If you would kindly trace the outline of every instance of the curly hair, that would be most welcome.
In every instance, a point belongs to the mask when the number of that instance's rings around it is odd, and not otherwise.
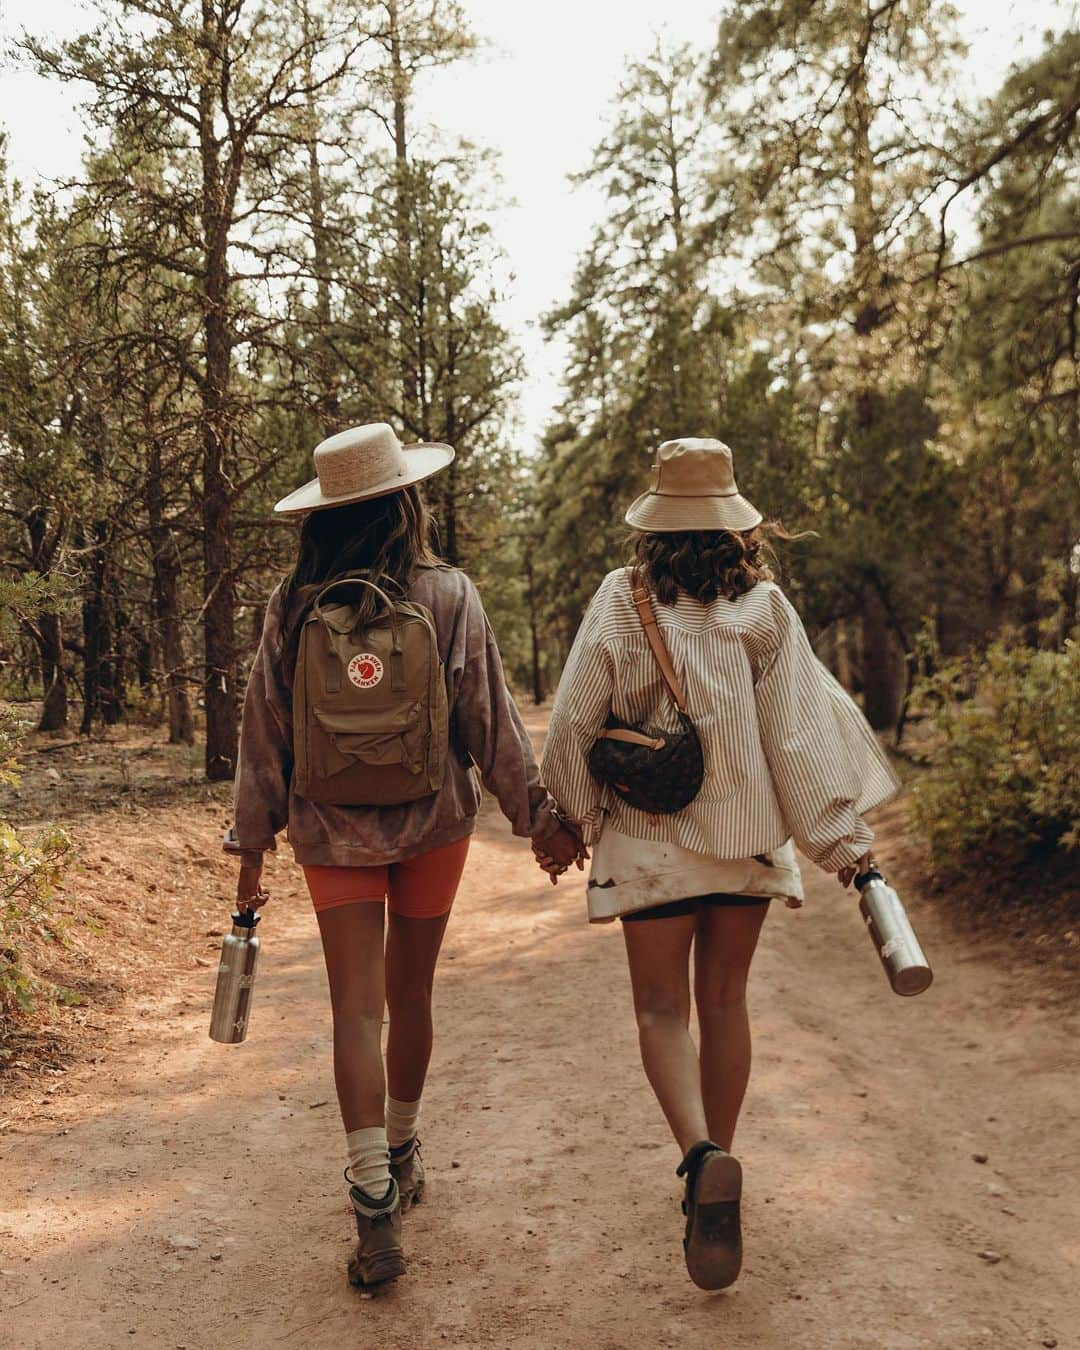
[[[771,537],[789,540],[798,537],[789,534],[779,522],[765,522],[747,531],[693,531],[642,533],[637,536],[633,558],[663,604],[674,604],[681,593],[708,605],[719,597],[734,600],[750,591],[759,581],[772,579],[774,575],[767,559],[775,558],[769,542]]]

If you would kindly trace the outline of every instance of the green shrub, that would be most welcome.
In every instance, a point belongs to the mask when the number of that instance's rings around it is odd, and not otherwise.
[[[46,828],[32,843],[22,839],[10,824],[0,820],[0,1022],[15,1013],[28,1011],[33,1005],[33,982],[22,961],[21,950],[27,936],[36,931],[56,936],[48,926],[48,907],[71,845],[64,831],[55,827]],[[13,784],[18,781],[14,750],[21,727],[11,708],[0,704],[0,782]]]
[[[1012,866],[1036,856],[1080,848],[1080,645],[1068,642],[1063,651],[1041,651],[998,643],[979,661],[955,662],[922,681],[916,691],[917,704],[931,712],[938,736],[931,765],[913,790],[916,825],[927,840],[936,864],[959,868],[977,856],[988,865]]]
[[[33,979],[22,963],[26,940],[35,933],[49,937],[58,936],[48,919],[48,907],[72,844],[63,830],[56,827],[45,828],[33,842],[21,839],[11,824],[0,820],[0,1025],[15,1013],[33,1008]],[[0,638],[10,639],[20,626],[48,603],[58,603],[62,595],[63,578],[48,579],[35,574],[17,578],[0,576]],[[28,726],[7,703],[0,703],[0,784],[14,785],[18,783],[17,745]]]
[[[21,840],[9,824],[0,821],[0,1020],[17,1011],[28,1011],[33,1005],[32,980],[23,966],[20,954],[21,940],[34,930],[55,936],[47,927],[49,903],[70,849],[70,842],[63,830],[52,826],[31,843]]]

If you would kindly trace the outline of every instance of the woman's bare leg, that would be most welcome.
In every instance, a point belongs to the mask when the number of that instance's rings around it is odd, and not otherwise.
[[[450,913],[434,918],[409,918],[390,912],[386,955],[386,995],[389,1013],[389,1027],[387,1049],[387,1077],[390,1097],[403,1102],[417,1101],[421,1098],[432,1047],[432,990],[436,964]]]
[[[384,904],[366,901],[327,909],[317,914],[330,988],[333,1017],[333,1052],[335,1081],[345,1132],[384,1125],[385,1083],[381,1048],[381,1033],[385,1002],[384,961]]]
[[[730,1150],[749,1077],[751,1062],[751,1042],[746,1003],[747,977],[768,904],[731,906],[703,905],[699,911],[695,950],[695,998],[700,1030],[701,1089],[708,1128],[708,1138]]]
[[[623,923],[642,1058],[645,1071],[683,1154],[694,1144],[708,1136],[698,1055],[689,1031],[690,996],[688,967],[690,946],[695,933],[696,917],[692,915],[650,919]]]

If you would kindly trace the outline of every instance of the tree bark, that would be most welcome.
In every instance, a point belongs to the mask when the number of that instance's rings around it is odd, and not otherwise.
[[[862,617],[862,666],[864,706],[867,719],[876,731],[895,727],[900,707],[900,680],[896,644],[882,604],[871,590],[864,594]]]
[[[531,653],[531,668],[534,704],[538,706],[543,703],[545,696],[541,660],[539,626],[535,577],[535,572],[531,558],[527,552],[524,564],[527,589],[527,600]],[[526,548],[530,546],[527,541]]]
[[[330,272],[331,262],[325,211],[325,195],[318,143],[319,119],[313,89],[315,81],[312,59],[312,39],[310,11],[306,0],[303,9],[303,29],[305,45],[305,72],[308,89],[306,100],[306,145],[308,164],[309,213],[315,278],[315,312],[318,330],[315,342],[318,414],[324,435],[330,435],[337,429],[340,413],[340,400],[334,374],[334,360],[328,348],[331,320]]]
[[[398,273],[403,289],[410,287],[412,275],[411,258],[411,232],[409,226],[408,148],[406,115],[409,82],[402,55],[398,0],[387,0],[396,182],[395,198],[398,259]],[[415,428],[418,418],[417,373],[408,357],[409,344],[402,334],[400,366],[401,376],[402,418],[406,429]],[[402,305],[402,313],[409,313],[413,309],[410,295],[407,303]]]
[[[870,136],[872,112],[866,78],[866,48],[860,50],[856,41],[849,87],[848,121],[852,144],[852,202],[854,331],[861,339],[857,347],[857,384],[854,402],[858,444],[869,448],[875,427],[878,404],[871,329],[864,327],[864,316],[875,311],[879,284],[879,270],[875,247],[876,216],[873,189],[874,159]],[[875,731],[893,727],[900,707],[900,683],[893,638],[882,601],[869,581],[862,587],[863,689],[866,716]],[[871,531],[877,490],[871,465],[862,475],[861,505],[865,527]]]
[[[146,503],[153,572],[151,599],[154,644],[160,657],[159,670],[164,689],[170,744],[193,744],[195,739],[193,716],[186,680],[186,659],[180,615],[180,589],[181,561],[175,537],[164,518],[163,468],[160,444],[153,435],[148,415],[148,461]]]
[[[203,536],[204,670],[204,699],[206,723],[205,769],[209,781],[231,780],[235,773],[238,744],[238,715],[235,686],[235,585],[230,534],[231,498],[226,466],[229,430],[232,341],[227,312],[230,288],[228,270],[228,213],[220,142],[216,132],[217,95],[225,61],[213,0],[202,0],[202,34],[207,57],[204,77],[199,90],[199,138],[203,180],[202,221],[204,261],[203,329],[205,362],[201,391],[201,435],[202,457],[201,518]]]
[[[111,643],[105,668],[101,699],[102,717],[107,726],[115,725],[123,719],[126,708],[126,671],[125,667],[128,645],[129,617],[118,603],[118,578],[110,550],[107,574],[108,586],[105,599],[110,610],[111,628]]]
[[[62,626],[59,614],[53,610],[40,615],[38,623],[40,660],[43,690],[43,706],[37,729],[43,732],[59,731],[67,729],[69,716],[66,674],[63,663],[64,655]]]
[[[187,660],[180,620],[178,574],[175,567],[167,566],[160,597],[161,650],[164,673],[170,744],[195,744],[194,721],[185,672]]]
[[[92,524],[88,556],[89,585],[83,599],[82,612],[84,672],[83,689],[83,709],[80,732],[88,736],[99,713],[108,724],[115,722],[113,703],[113,682],[111,668],[113,657],[114,632],[110,576],[109,529],[107,522],[99,520]]]
[[[451,462],[442,475],[444,482],[441,528],[442,556],[452,566],[460,566],[460,561],[456,505],[457,499],[457,460]]]
[[[35,639],[39,655],[43,693],[43,706],[37,729],[43,733],[67,729],[69,716],[66,672],[64,668],[63,626],[59,613],[48,608],[39,615],[35,631]],[[63,532],[63,520],[55,523],[53,529],[48,529],[48,509],[39,505],[31,510],[26,520],[30,544],[30,556],[32,568],[42,576],[49,576],[55,564]]]

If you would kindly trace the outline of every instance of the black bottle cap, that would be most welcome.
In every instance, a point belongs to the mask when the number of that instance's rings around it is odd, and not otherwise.
[[[880,870],[875,866],[871,866],[865,873],[861,873],[855,876],[854,880],[854,884],[857,890],[862,891],[871,881],[884,881],[884,877]]]
[[[232,916],[232,921],[234,926],[251,929],[255,928],[261,918],[257,910],[249,909],[244,912],[234,912]]]

